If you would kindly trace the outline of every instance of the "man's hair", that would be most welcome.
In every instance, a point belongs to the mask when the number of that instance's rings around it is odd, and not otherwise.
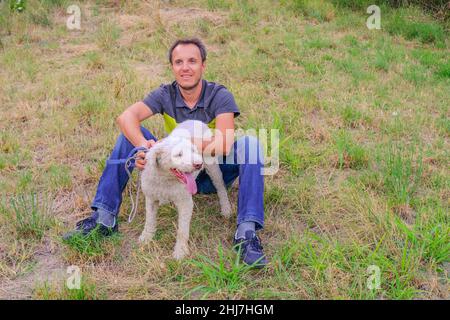
[[[175,41],[170,48],[168,54],[168,56],[170,64],[172,64],[172,54],[174,49],[179,45],[193,44],[197,46],[199,48],[201,56],[202,62],[205,62],[207,54],[206,49],[204,45],[200,39],[196,38],[188,38],[184,39],[180,39]]]

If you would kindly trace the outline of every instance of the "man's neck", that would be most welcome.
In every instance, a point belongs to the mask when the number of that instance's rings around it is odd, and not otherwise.
[[[191,89],[187,90],[184,89],[179,86],[180,91],[183,99],[190,108],[193,108],[196,104],[200,98],[200,97],[202,90],[203,82],[204,81],[200,80],[197,86]]]

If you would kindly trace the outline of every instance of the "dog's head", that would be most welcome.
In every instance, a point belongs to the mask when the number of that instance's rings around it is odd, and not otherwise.
[[[146,157],[147,161],[151,161],[155,166],[169,172],[172,168],[184,173],[192,173],[201,169],[203,164],[203,157],[198,151],[197,147],[188,139],[181,137],[170,137],[170,136],[155,144],[149,151]]]

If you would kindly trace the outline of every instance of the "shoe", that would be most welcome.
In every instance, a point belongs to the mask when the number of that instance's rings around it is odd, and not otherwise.
[[[235,249],[240,255],[241,260],[246,264],[256,268],[262,268],[268,264],[265,254],[263,252],[263,248],[259,238],[252,229],[245,232],[245,238],[234,238],[233,244]]]
[[[106,227],[105,225],[96,222],[96,216],[94,213],[93,216],[87,218],[77,222],[75,230],[70,231],[63,235],[63,240],[69,240],[73,237],[79,235],[88,236],[92,231],[96,230],[100,235],[102,235],[106,237],[118,232],[118,222],[115,223],[114,227]]]

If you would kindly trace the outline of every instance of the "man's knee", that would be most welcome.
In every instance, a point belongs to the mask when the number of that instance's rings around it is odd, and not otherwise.
[[[263,163],[263,149],[257,137],[253,136],[246,135],[246,136],[241,137],[236,141],[237,147],[237,156],[238,164],[246,163],[250,164]]]
[[[141,131],[145,138],[145,139],[149,140],[153,140],[152,139],[156,141],[157,139],[155,137],[149,130],[142,126],[140,126]]]
[[[142,126],[140,127],[141,131],[141,132],[145,138],[145,139],[150,140],[154,139],[153,140],[157,141],[157,140],[149,130]],[[131,142],[127,139],[123,133],[120,133],[120,134],[117,140],[116,145],[121,145],[125,143],[126,144],[131,144]]]

